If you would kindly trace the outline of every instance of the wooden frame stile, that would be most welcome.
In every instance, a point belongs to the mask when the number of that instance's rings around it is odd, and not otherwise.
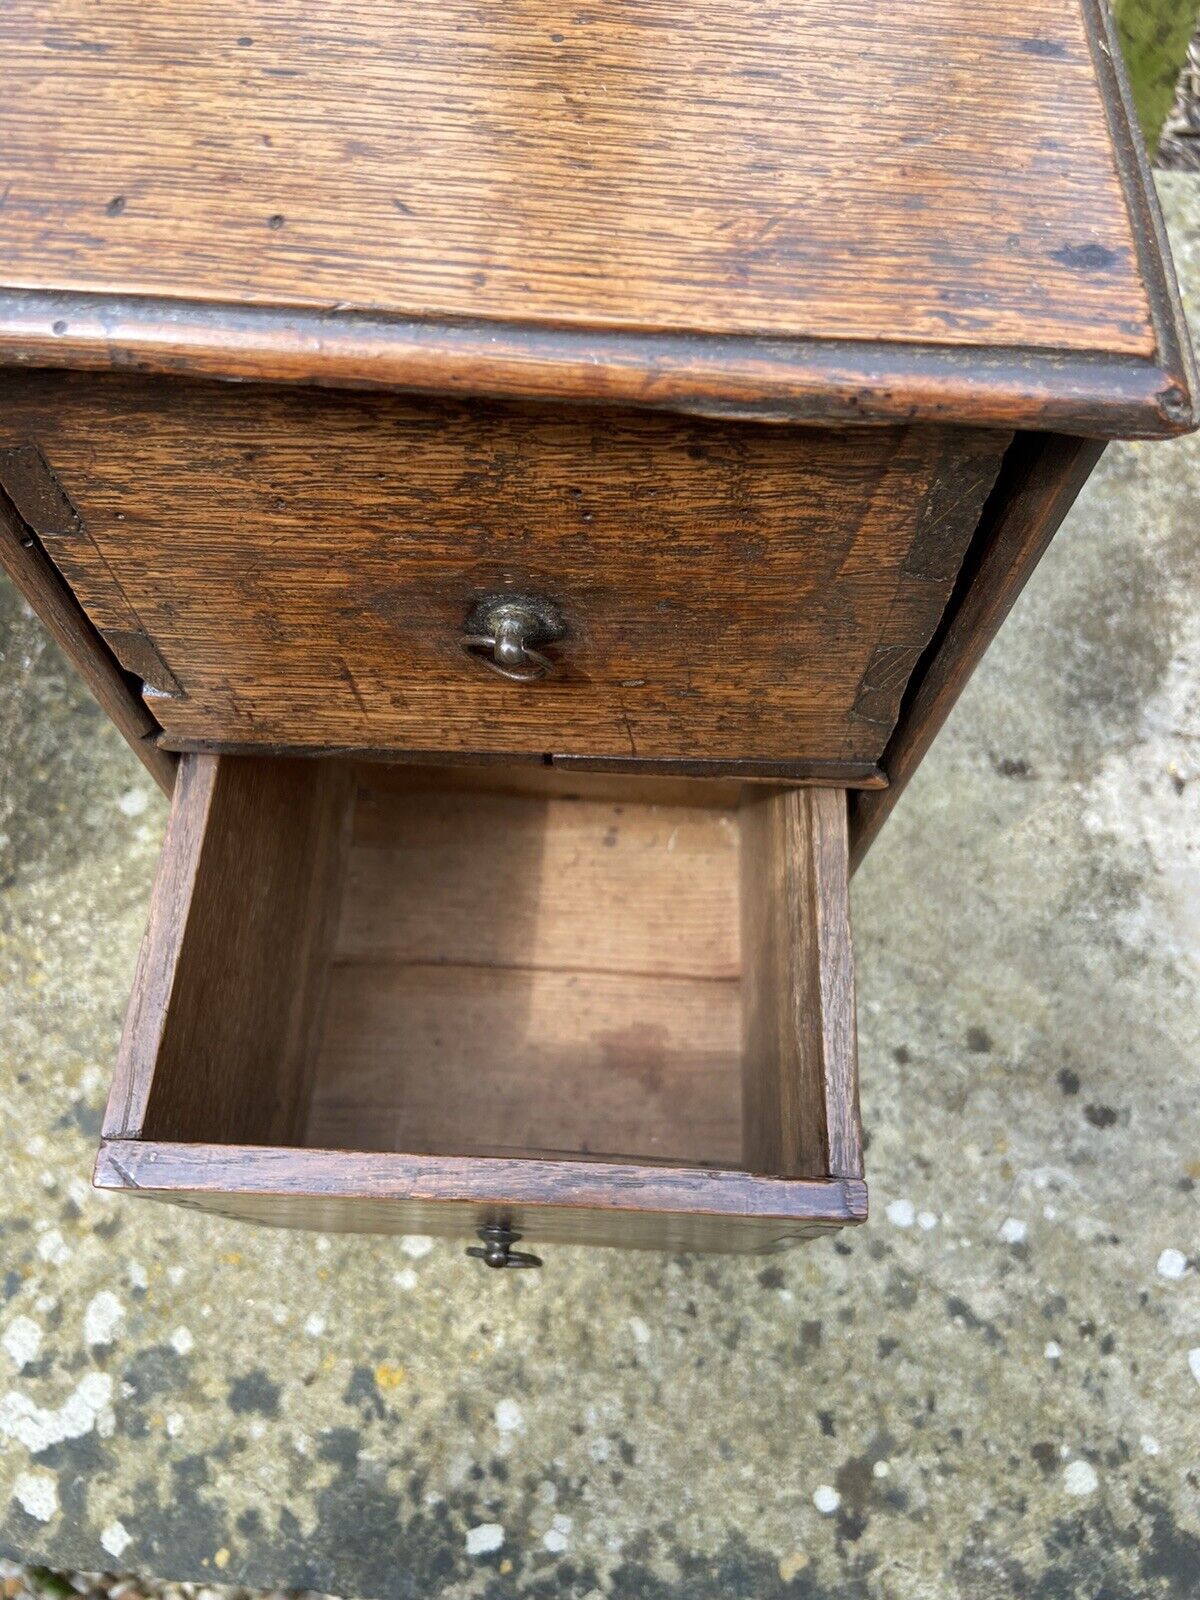
[[[863,1177],[862,1132],[859,1118],[853,962],[849,920],[846,796],[833,790],[780,791],[763,800],[751,795],[741,803],[742,951],[748,991],[744,1008],[743,1140],[745,1164],[754,1170],[792,1174],[816,1170],[855,1180]],[[830,1115],[814,1120],[811,1105],[824,1103]]]

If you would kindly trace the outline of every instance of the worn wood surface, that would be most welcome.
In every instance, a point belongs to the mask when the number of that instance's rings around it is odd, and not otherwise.
[[[423,1152],[555,1150],[741,1164],[738,816],[731,807],[642,802],[636,780],[582,780],[582,797],[513,793],[454,772],[431,774],[381,771],[386,787],[373,787],[374,768],[363,768],[330,989],[329,1007],[304,1143],[324,1147]]]
[[[826,762],[796,757],[787,760],[705,759],[548,755],[544,752],[491,752],[372,748],[350,745],[302,746],[240,744],[230,741],[196,739],[164,739],[162,748],[181,753],[269,754],[299,758],[344,757],[380,764],[440,766],[450,764],[485,767],[521,765],[537,770],[551,768],[564,772],[604,772],[616,775],[625,774],[651,780],[664,776],[710,780],[715,783],[731,781],[771,785],[790,783],[836,788],[884,788],[887,781],[880,767],[872,762]]]
[[[858,1105],[853,956],[848,917],[848,852],[845,796],[812,789],[746,796],[740,809],[743,997],[743,1160],[748,1169],[788,1176],[818,1173],[861,1178],[863,1167]],[[813,1116],[813,1106],[826,1107],[826,1116]]]
[[[1015,443],[981,525],[941,627],[916,675],[883,759],[890,786],[850,801],[852,868],[858,866],[936,736],[1099,459],[1104,446],[1093,440],[1028,434]]]
[[[205,842],[208,817],[215,793],[218,765],[214,758],[189,758],[181,762],[151,900],[147,926],[140,945],[133,984],[102,1128],[105,1137],[140,1136],[143,1130],[173,996]]]
[[[1142,134],[1151,153],[1156,149],[1163,125],[1170,110],[1178,78],[1185,62],[1188,42],[1197,24],[1196,0],[1113,0],[1112,8],[1123,53],[1127,65]]]
[[[315,1092],[302,1143],[315,1148],[462,1154],[610,1155],[630,1159],[658,1157],[733,1169],[742,1165],[738,981],[539,965],[434,963],[385,959],[334,965]]]
[[[531,1243],[593,1244],[665,1250],[768,1251],[814,1234],[867,1220],[867,1186],[855,1179],[789,1180],[696,1168],[575,1161],[422,1156],[117,1140],[103,1143],[96,1164],[95,1184],[259,1222],[333,1232],[468,1234],[482,1224],[505,1220],[522,1231]]]
[[[408,792],[372,786],[373,768],[362,768],[355,817],[351,861],[336,949],[337,961],[532,966],[724,981],[738,976],[737,891],[738,820],[735,811],[711,801],[696,805],[643,798],[636,780],[602,780],[599,794],[586,779],[582,791],[555,796],[513,793],[476,783],[460,787],[455,770]]]
[[[0,491],[0,566],[14,582],[42,623],[73,664],[103,710],[108,715],[162,791],[169,796],[174,786],[177,758],[156,745],[161,729],[141,700],[131,679],[127,676],[25,522],[17,514],[5,494]],[[0,460],[0,488],[3,484],[3,464]]]
[[[1103,445],[1088,437],[1032,433],[1021,436],[1011,449],[933,642],[908,683],[900,715],[883,758],[889,788],[861,803],[850,799],[852,869],[862,860],[1099,459]],[[1096,8],[1093,44],[1099,82],[1107,102],[1121,113],[1114,120],[1114,140],[1144,271],[1152,276],[1155,262],[1167,256],[1167,241],[1144,152],[1134,130],[1132,99],[1115,27],[1106,6]],[[1190,346],[1174,280],[1169,273],[1160,282],[1154,301],[1156,319],[1166,342],[1176,341],[1174,362],[1185,375],[1185,387],[1195,388]]]
[[[104,1135],[261,1141],[296,1139],[305,1113],[328,964],[347,775],[341,765],[273,762],[199,756],[183,760],[104,1123]]]
[[[363,813],[359,827],[384,814],[390,794],[407,801],[417,795],[494,796],[500,804],[515,797],[543,800],[582,800],[595,803],[698,809],[710,808],[733,810],[746,790],[743,782],[735,778],[662,774],[636,774],[584,771],[571,765],[509,764],[500,759],[482,763],[376,763],[373,758],[359,762],[357,778]]]
[[[61,570],[79,571],[80,562],[73,558],[73,551],[86,551],[87,570],[98,577],[105,594],[105,606],[96,619],[105,643],[130,675],[141,680],[144,685],[162,693],[177,694],[181,688],[157,652],[119,585],[91,540],[88,528],[36,445],[26,444],[0,449],[0,485],[25,524]]]
[[[1182,430],[1195,429],[1200,421],[1197,411],[1198,378],[1190,333],[1171,259],[1170,245],[1146,150],[1138,128],[1138,114],[1116,24],[1107,0],[1085,0],[1089,37],[1101,95],[1109,109],[1113,146],[1130,216],[1140,272],[1147,287],[1158,348],[1158,362],[1165,372],[1176,374],[1169,405],[1181,408]],[[1046,422],[1042,430],[1092,436],[1093,428],[1075,429]]]
[[[870,769],[890,732],[906,677],[936,625],[1008,436],[968,429],[778,430],[625,411],[486,405],[55,374],[9,379],[1,437],[37,443],[81,517],[79,536],[55,540],[52,553],[98,627],[121,649],[135,627],[183,691],[151,700],[169,743],[202,740],[242,745],[441,749],[650,759],[812,761]],[[555,678],[523,686],[500,679],[462,649],[467,614],[482,595],[509,591],[546,597],[565,621]]]
[[[797,1179],[858,1178],[853,999],[846,920],[844,797],[826,789],[753,797],[740,785],[516,768],[506,772],[187,756],[182,771],[104,1130],[106,1138],[298,1147],[358,1154],[328,1168],[353,1188],[363,1152],[429,1156],[515,1162],[545,1176],[553,1200],[560,1167],[587,1155],[618,1185],[631,1162],[708,1170],[724,1196],[737,1169]],[[743,1140],[743,1074],[757,1074],[785,1123],[786,1160],[775,1159],[758,1120],[752,1139]],[[792,1025],[772,1038],[743,1026],[743,1005],[775,982],[786,968]],[[762,878],[795,898],[766,940],[753,894]],[[755,833],[750,819],[770,813],[789,819],[782,830]],[[705,1210],[700,1190],[663,1208]],[[739,871],[743,846],[754,852],[754,871]],[[668,1218],[654,1237],[682,1239]],[[241,1189],[228,1166],[235,1212]],[[577,1216],[571,1236],[589,1236]]]
[[[0,290],[0,366],[136,371],[149,375],[274,382],[341,389],[384,389],[549,401],[584,401],[767,422],[833,425],[932,423],[1051,430],[1108,437],[1169,437],[1194,427],[1194,376],[1179,339],[1166,334],[1160,359],[907,343],[657,333],[467,320],[444,323],[332,311],[175,301],[155,297]]]
[[[0,15],[6,86],[4,280],[14,285],[150,291],[194,298],[686,330],[1032,346],[1150,355],[1153,336],[1079,0],[1042,0],[1034,14],[1019,0],[900,0],[883,28],[876,0],[787,0],[713,8],[702,0],[599,0],[586,11],[400,3],[383,12],[361,0],[312,5],[175,0],[149,8],[130,0],[10,0]]]
[[[1128,109],[1114,86],[1102,1],[904,0],[881,27],[876,0],[786,0],[714,9],[698,0],[603,0],[585,12],[550,15],[535,7],[398,6],[217,4],[13,0],[0,14],[6,81],[6,225],[0,257],[0,349],[11,362],[156,364],[163,370],[528,395],[546,393],[783,416],[933,417],[1100,432],[1172,432],[1189,425],[1189,378],[1157,248],[1144,249],[1143,180],[1127,146]]]

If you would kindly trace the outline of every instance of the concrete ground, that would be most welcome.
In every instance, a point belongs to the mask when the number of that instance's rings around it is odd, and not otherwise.
[[[378,1596],[613,1596],[735,1600],[1135,1600],[1200,1594],[1200,1159],[1195,1095],[1200,1073],[1200,444],[1117,447],[1083,498],[855,884],[862,1084],[874,1218],[864,1230],[767,1262],[552,1249],[542,1274],[485,1275],[452,1244],[280,1234],[89,1191],[87,1178],[165,814],[147,780],[10,591],[2,595],[0,687],[0,1108],[5,1180],[0,1198],[0,1548],[51,1565]],[[1200,306],[1200,180],[1175,175],[1162,183],[1181,269]]]

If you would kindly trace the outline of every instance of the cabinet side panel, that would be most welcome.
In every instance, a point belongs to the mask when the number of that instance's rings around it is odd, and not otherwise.
[[[1014,443],[965,563],[941,628],[912,682],[882,762],[890,784],[886,789],[855,795],[851,801],[851,866],[856,869],[933,741],[1103,452],[1103,442],[1058,435],[1023,435]]]

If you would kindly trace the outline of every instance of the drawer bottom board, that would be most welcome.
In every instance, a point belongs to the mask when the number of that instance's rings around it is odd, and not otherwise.
[[[741,1006],[737,823],[729,808],[444,788],[438,794],[379,775],[358,790],[313,1090],[302,1142],[315,1147],[471,1153],[543,1150],[737,1165],[741,1158]]]

